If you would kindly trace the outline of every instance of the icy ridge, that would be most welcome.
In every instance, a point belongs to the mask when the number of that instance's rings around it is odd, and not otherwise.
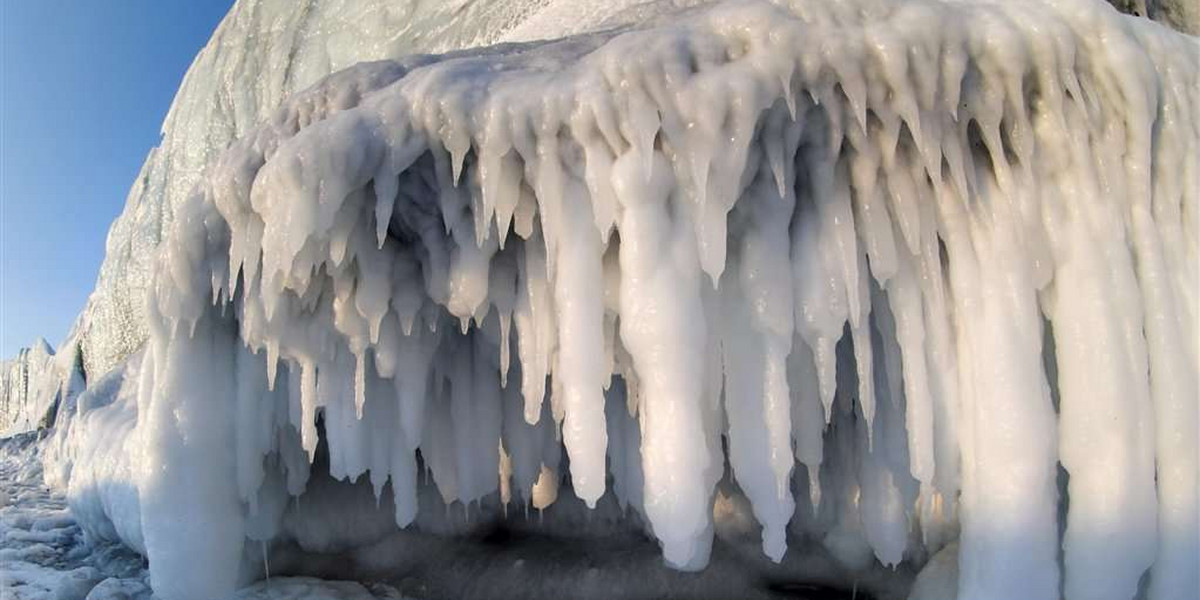
[[[562,436],[573,492],[592,505],[612,486],[621,502],[644,516],[669,565],[703,568],[711,542],[713,489],[728,464],[763,528],[763,551],[777,560],[786,552],[788,531],[816,537],[849,560],[866,550],[884,564],[923,560],[960,529],[960,598],[1059,598],[1097,598],[1132,599],[1147,568],[1152,600],[1195,596],[1197,591],[1197,206],[1200,133],[1197,40],[1119,15],[1097,3],[725,2],[643,31],[619,31],[469,55],[366,64],[335,75],[234,144],[178,210],[152,278],[151,342],[140,364],[138,411],[140,523],[159,595],[202,598],[235,588],[245,542],[277,536],[282,503],[304,491],[322,420],[332,476],[390,487],[399,527],[416,518],[416,471],[429,468],[445,501],[553,501],[559,462],[544,451],[546,436]],[[1063,493],[1071,496],[1064,537],[1056,533]],[[1059,462],[1071,476],[1065,489],[1055,485]],[[205,494],[179,494],[201,480]]]

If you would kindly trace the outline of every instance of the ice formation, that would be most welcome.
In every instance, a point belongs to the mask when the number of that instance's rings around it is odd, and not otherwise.
[[[22,349],[15,358],[0,362],[0,437],[51,426],[56,420],[58,406],[64,398],[83,390],[84,382],[76,364],[77,352],[65,353],[61,356],[57,355],[45,340],[39,338],[31,347]]]
[[[1118,14],[1093,0],[1031,2],[843,0],[742,0],[677,11],[673,2],[629,8],[629,24],[550,41],[358,64],[296,95],[217,157],[171,214],[149,283],[149,344],[71,406],[75,421],[57,432],[50,451],[81,510],[98,509],[91,530],[147,553],[156,593],[165,598],[217,598],[259,575],[266,543],[294,536],[315,550],[337,547],[336,534],[297,524],[293,504],[330,501],[326,519],[341,513],[320,490],[364,478],[400,526],[422,526],[424,468],[445,504],[547,507],[568,492],[594,507],[609,494],[657,539],[669,566],[694,571],[709,562],[718,481],[731,476],[760,524],[762,552],[779,561],[795,538],[817,539],[851,568],[923,562],[957,537],[958,596],[965,599],[1174,599],[1200,596],[1198,240],[1200,233],[1200,47],[1196,39]],[[353,528],[392,527],[359,518]]]
[[[288,99],[332,73],[360,62],[402,58],[414,54],[443,53],[498,43],[547,39],[635,22],[700,0],[674,0],[666,4],[636,0],[514,0],[466,2],[457,0],[238,0],[187,71],[162,126],[163,142],[149,153],[129,192],[125,207],[108,232],[105,257],[94,290],[69,337],[78,343],[86,372],[98,377],[110,371],[146,344],[149,326],[145,300],[152,262],[179,208],[210,165],[226,147],[258,126]]]

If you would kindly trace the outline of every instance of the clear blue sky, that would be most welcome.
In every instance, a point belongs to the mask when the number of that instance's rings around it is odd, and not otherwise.
[[[126,195],[148,151],[160,142],[160,125],[187,68],[231,5],[233,0],[0,0],[0,358],[8,358],[41,335],[57,348],[94,287],[109,226],[122,209]]]

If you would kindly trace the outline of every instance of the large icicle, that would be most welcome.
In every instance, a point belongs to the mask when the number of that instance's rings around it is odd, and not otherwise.
[[[669,209],[681,210],[672,193],[674,182],[667,160],[659,153],[647,159],[633,149],[615,162],[612,175],[614,188],[623,211],[618,227],[621,232],[621,340],[630,353],[638,377],[639,413],[642,424],[642,459],[645,489],[644,510],[662,544],[666,562],[681,569],[699,569],[707,563],[712,532],[711,515],[711,488],[705,477],[710,461],[705,445],[702,410],[705,336],[700,290],[700,272],[694,239],[685,221],[671,221]]]
[[[963,472],[960,591],[965,597],[1052,599],[1058,597],[1059,575],[1056,565],[1055,417],[1041,362],[1041,324],[1027,267],[1008,223],[990,214],[975,219],[963,212],[958,202],[946,204],[946,236],[954,293],[970,316],[959,321],[958,348],[963,410],[962,432]]]
[[[567,182],[562,201],[562,236],[566,239],[559,246],[555,287],[559,340],[558,364],[555,370],[556,383],[561,386],[565,416],[563,424],[564,443],[571,460],[572,482],[576,493],[592,508],[605,490],[605,464],[607,433],[605,428],[604,367],[601,357],[605,355],[603,290],[604,282],[602,266],[603,248],[592,218],[590,207],[581,182],[572,180]]]

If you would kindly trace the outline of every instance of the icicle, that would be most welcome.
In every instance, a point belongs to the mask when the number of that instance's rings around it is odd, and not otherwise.
[[[822,407],[816,372],[811,352],[805,342],[797,335],[792,343],[793,351],[788,358],[789,389],[792,393],[791,416],[796,459],[806,467],[811,504],[815,515],[821,504],[821,487],[818,475],[823,459],[824,430],[827,421]]]
[[[269,587],[271,578],[270,572],[267,542],[265,541],[260,542],[262,551],[264,572],[265,578]]]
[[[905,418],[910,458],[910,473],[923,484],[932,484],[934,475],[935,461],[933,430],[933,407],[929,386],[925,352],[926,340],[920,293],[910,257],[901,252],[897,275],[889,280],[887,302],[876,302],[881,335],[892,344],[898,345],[903,365],[903,379],[906,414]]]
[[[697,569],[706,564],[711,537],[711,505],[703,477],[708,465],[698,404],[702,391],[699,386],[705,333],[698,318],[702,313],[699,295],[699,263],[690,226],[669,221],[666,204],[673,183],[669,163],[660,155],[647,159],[632,150],[618,159],[613,169],[613,185],[622,207],[620,260],[622,268],[621,305],[621,338],[642,378],[638,387],[643,400],[639,412],[643,430],[642,456],[645,485],[645,512],[663,546],[665,561],[678,568]],[[670,304],[678,314],[694,318],[658,319],[653,307]],[[651,165],[649,179],[642,173],[648,161]]]
[[[565,419],[563,423],[564,444],[571,460],[570,468],[574,491],[592,509],[605,490],[605,452],[606,442],[602,365],[597,359],[604,355],[603,248],[596,232],[581,183],[570,178],[565,184],[561,222],[564,234],[572,243],[560,245],[557,276],[554,282],[554,296],[559,335],[557,364],[554,374],[555,384],[561,386]]]
[[[958,348],[960,389],[963,393],[963,455],[962,528],[960,594],[1003,597],[1058,598],[1055,472],[1054,414],[1041,364],[1039,319],[1023,256],[1013,247],[1011,235],[1000,223],[992,229],[971,230],[980,244],[980,253],[966,245],[966,223],[952,219],[946,234],[953,291],[960,310],[972,310],[973,318],[960,321]],[[1019,581],[1011,577],[1014,570],[1023,574]],[[1009,430],[1027,432],[1019,436],[1008,435]]]

